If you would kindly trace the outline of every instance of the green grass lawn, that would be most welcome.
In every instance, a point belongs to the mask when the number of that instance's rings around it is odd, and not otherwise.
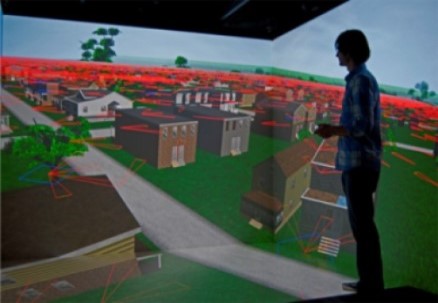
[[[245,218],[239,212],[240,196],[251,188],[252,167],[277,151],[286,148],[288,144],[251,134],[249,152],[236,157],[220,157],[198,150],[196,163],[176,169],[166,169],[158,170],[148,165],[137,171],[140,175],[241,241],[268,251],[308,263],[318,267],[335,271],[352,277],[356,276],[354,256],[348,253],[341,253],[336,259],[317,253],[304,253],[302,248],[305,243],[298,238],[297,229],[299,218],[299,211],[276,236],[264,229],[258,230],[250,226]],[[436,256],[437,250],[437,187],[415,176],[413,172],[418,171],[437,182],[436,165],[432,157],[419,153],[399,149],[395,149],[398,153],[415,161],[415,165],[408,164],[391,154],[394,149],[387,148],[384,159],[391,167],[383,166],[376,219],[381,233],[386,282],[390,286],[411,285],[434,292],[438,291],[436,283],[438,276]],[[129,167],[134,158],[125,151],[115,151],[105,150],[107,154]],[[407,136],[407,144],[412,144],[415,139]],[[278,244],[283,239],[291,239],[290,243]]]

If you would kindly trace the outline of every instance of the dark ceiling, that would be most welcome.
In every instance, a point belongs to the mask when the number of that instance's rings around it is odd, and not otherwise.
[[[92,22],[109,24],[173,30],[273,40],[283,34],[322,14],[349,0],[1,0],[4,15],[15,15]]]

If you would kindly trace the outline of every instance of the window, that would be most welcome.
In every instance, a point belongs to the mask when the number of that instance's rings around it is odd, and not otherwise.
[[[107,108],[104,104],[101,108],[101,111],[104,112],[108,109]]]
[[[177,138],[178,131],[178,127],[176,126],[175,125],[172,129],[172,134],[173,138]]]
[[[242,119],[238,121],[239,128],[243,127],[244,123],[244,120]]]
[[[184,125],[181,127],[181,137],[184,138],[186,137],[187,127],[188,126]]]
[[[233,124],[232,125],[232,130],[236,130],[236,124],[237,126],[236,120],[232,121]]]
[[[195,124],[191,124],[190,127],[190,132],[191,136],[194,136],[196,132],[196,126]]]
[[[88,107],[86,106],[83,107],[83,112],[86,113],[88,112]]]
[[[163,140],[166,140],[168,136],[168,128],[166,127],[162,129],[162,136]]]
[[[226,121],[225,123],[226,123],[225,127],[226,125],[225,130],[228,131],[230,130],[230,121]]]

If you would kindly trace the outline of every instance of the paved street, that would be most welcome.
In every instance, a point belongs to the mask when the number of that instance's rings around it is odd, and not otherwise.
[[[340,285],[344,281],[351,278],[305,265],[299,262],[254,249],[239,242],[162,191],[131,172],[115,161],[90,145],[89,150],[83,157],[71,157],[65,160],[79,173],[85,175],[106,174],[113,184],[141,226],[143,232],[149,238],[162,250],[241,277],[301,298],[313,298],[330,296],[342,293]],[[2,103],[15,115],[27,125],[36,122],[54,126],[53,122],[45,116],[39,113],[7,92],[2,90]]]

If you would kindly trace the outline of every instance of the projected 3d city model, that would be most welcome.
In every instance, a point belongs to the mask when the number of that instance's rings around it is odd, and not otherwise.
[[[323,140],[312,133],[319,122],[338,122],[344,86],[343,78],[315,67],[292,68],[312,52],[302,35],[318,24],[323,24],[348,10],[354,15],[362,6],[364,1],[353,1],[273,41],[235,38],[92,24],[3,16],[3,49],[1,71],[1,124],[2,302],[288,302],[339,294],[341,282],[355,278],[355,243],[349,225],[339,172],[334,168],[337,139]],[[376,219],[380,232],[387,286],[413,285],[436,293],[437,208],[438,99],[434,80],[419,66],[397,61],[415,79],[410,85],[397,79],[392,82],[381,82],[382,130],[385,145],[380,185],[376,198]],[[329,64],[341,75],[346,74],[335,60],[333,42],[343,23],[324,35],[334,34],[326,48],[331,51]],[[370,43],[375,57],[381,52],[377,35]],[[42,33],[37,42],[28,30]],[[71,31],[63,36],[55,32],[62,29]],[[320,57],[313,57],[312,65],[318,66]],[[415,10],[410,3],[399,9]],[[259,54],[247,55],[247,48]],[[417,45],[418,53],[427,52]]]

